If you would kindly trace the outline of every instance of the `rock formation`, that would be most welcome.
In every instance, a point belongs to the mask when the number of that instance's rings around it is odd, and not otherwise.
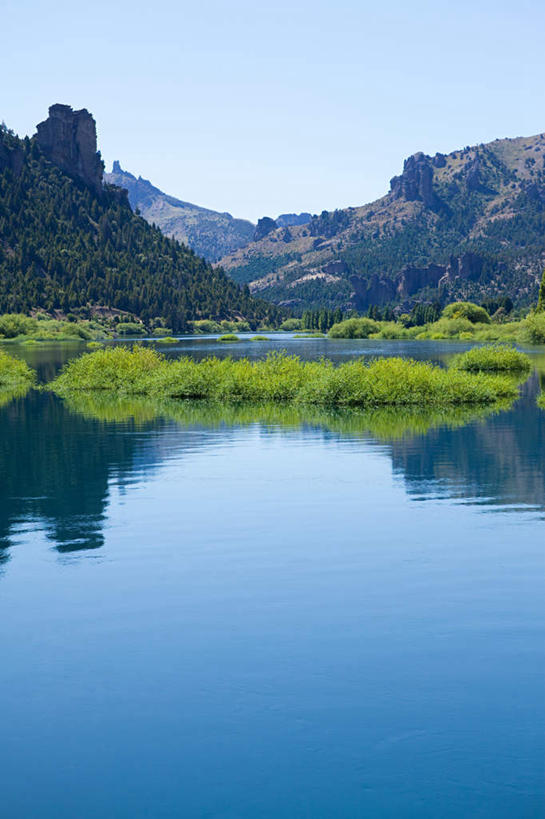
[[[404,199],[408,201],[422,201],[428,208],[435,209],[440,205],[439,200],[433,188],[433,165],[429,157],[420,151],[404,161],[403,173],[399,176],[393,177],[390,183],[391,193],[395,199]]]
[[[80,179],[99,194],[102,189],[102,182],[104,167],[100,154],[97,150],[96,124],[92,115],[85,109],[74,111],[69,105],[55,104],[49,108],[49,117],[37,126],[37,142],[45,156],[53,163],[70,175]]]

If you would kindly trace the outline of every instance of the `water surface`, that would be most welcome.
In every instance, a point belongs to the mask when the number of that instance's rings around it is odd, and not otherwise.
[[[510,410],[476,416],[399,418],[394,414],[229,410],[219,412],[197,406],[155,408],[145,402],[112,406],[102,400],[69,405],[47,392],[33,391],[0,407],[0,664],[2,817],[233,817],[544,817],[544,676],[545,414],[534,403],[545,368],[542,351],[533,353],[537,369]],[[266,349],[286,347],[306,357],[402,354],[443,361],[465,344],[296,340],[275,337],[269,342],[225,346],[212,339],[183,339],[165,354],[263,354]],[[71,356],[86,350],[78,344],[19,349],[47,380]]]

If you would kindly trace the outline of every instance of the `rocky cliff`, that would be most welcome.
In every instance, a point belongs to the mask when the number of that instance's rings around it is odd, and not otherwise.
[[[71,176],[78,178],[97,192],[101,192],[104,167],[100,154],[97,150],[97,137],[95,120],[86,109],[74,110],[68,105],[56,104],[49,107],[49,117],[38,125],[36,139],[44,155],[52,162]]]
[[[249,283],[250,290],[296,311],[323,306],[364,311],[371,305],[396,307],[408,311],[418,301],[479,300],[507,295],[523,307],[535,301],[545,260],[545,133],[530,137],[503,139],[432,157],[419,152],[405,160],[401,174],[391,180],[389,192],[380,199],[364,206],[322,213],[306,223],[274,228],[269,224],[249,246],[223,258],[222,265],[237,281]]]

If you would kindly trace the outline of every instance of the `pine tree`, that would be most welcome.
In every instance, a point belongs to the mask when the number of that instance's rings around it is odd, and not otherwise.
[[[545,311],[545,270],[544,270],[540,287],[537,308],[538,311]]]

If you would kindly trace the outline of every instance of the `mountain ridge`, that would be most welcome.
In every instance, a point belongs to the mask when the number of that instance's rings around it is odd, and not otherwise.
[[[519,305],[528,305],[535,299],[545,257],[545,134],[504,139],[434,156],[418,153],[406,159],[401,174],[392,178],[389,192],[373,203],[315,215],[306,225],[269,229],[254,242],[221,260],[222,266],[239,282],[248,283],[251,291],[297,311],[321,306],[364,311],[372,305],[389,305],[408,310],[416,301],[477,299],[508,292]]]
[[[103,162],[97,149],[95,121],[86,109],[75,111],[68,105],[54,105],[35,136],[21,139],[4,126],[0,126],[0,312],[65,311],[102,306],[135,314],[147,323],[159,320],[174,331],[187,329],[189,321],[203,318],[222,319],[245,318],[257,324],[263,320],[274,322],[281,316],[278,308],[251,297],[247,288],[241,288],[220,269],[212,266],[176,240],[168,238],[132,211],[125,189],[102,183]]]

